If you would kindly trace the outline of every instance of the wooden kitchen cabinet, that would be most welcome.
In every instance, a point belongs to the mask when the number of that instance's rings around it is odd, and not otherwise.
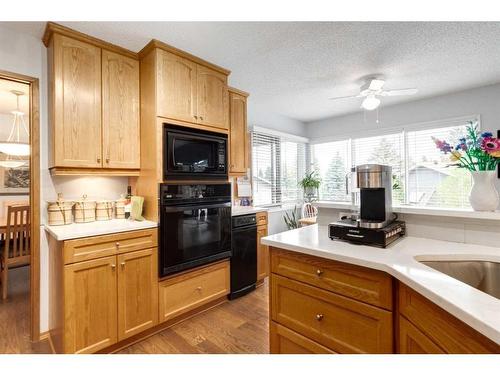
[[[109,51],[103,49],[102,54],[102,125],[103,147],[103,167],[108,168],[117,168],[136,169],[140,168],[140,141],[139,94],[139,64],[138,60]]]
[[[257,227],[257,281],[264,280],[269,274],[269,249],[267,245],[261,244],[261,239],[267,236],[267,225],[261,225]]]
[[[139,109],[139,63],[135,53],[74,31],[56,24],[48,23],[43,40],[48,50],[49,90],[49,122],[50,144],[49,169],[54,175],[75,175],[82,174],[131,176],[138,175],[140,166]]]
[[[118,340],[123,340],[132,336],[144,330],[152,327],[158,323],[158,312],[157,247],[123,254],[117,256],[118,278]]]
[[[62,241],[58,241],[49,235],[49,260],[50,264],[49,291],[49,331],[52,344],[56,353],[94,353],[151,328],[158,324],[158,290],[157,229],[145,229],[120,233]],[[67,258],[64,254],[72,252],[73,256]],[[81,255],[89,252],[89,259]]]
[[[229,148],[229,173],[233,175],[246,175],[248,167],[248,144],[247,121],[247,100],[248,94],[230,87],[229,92],[229,137],[230,141]]]
[[[272,354],[335,354],[336,352],[305,337],[283,326],[271,321],[270,326],[271,343],[270,352]]]
[[[405,354],[445,354],[445,352],[422,332],[405,318],[400,316],[399,321],[399,348],[398,353]]]
[[[52,166],[96,168],[101,167],[102,144],[101,139],[101,49],[93,45],[61,35],[55,34],[53,38],[53,43],[49,48],[49,63],[51,67],[50,90],[52,94],[51,124],[52,150]]]
[[[227,76],[214,70],[198,64],[197,69],[197,101],[198,123],[202,125],[210,126],[224,129],[228,129],[228,97]]]
[[[64,267],[64,353],[91,353],[113,344],[117,341],[117,276],[116,257],[112,256],[99,259],[71,264]]]
[[[198,118],[197,113],[197,64],[185,58],[179,56],[173,53],[158,49],[157,54],[157,80],[158,84],[157,95],[157,108],[158,116],[181,121],[193,122],[197,122]]]

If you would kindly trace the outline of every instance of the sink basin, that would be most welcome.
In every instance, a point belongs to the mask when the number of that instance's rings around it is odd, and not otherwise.
[[[488,261],[440,261],[419,261],[423,264],[469,285],[500,300],[500,263]]]

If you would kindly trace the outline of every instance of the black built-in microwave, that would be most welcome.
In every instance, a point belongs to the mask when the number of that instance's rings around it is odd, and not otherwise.
[[[228,162],[227,148],[228,138],[226,134],[194,129],[168,124],[163,124],[163,177],[165,181],[188,179],[192,180],[207,179],[228,179],[228,170],[227,166]]]

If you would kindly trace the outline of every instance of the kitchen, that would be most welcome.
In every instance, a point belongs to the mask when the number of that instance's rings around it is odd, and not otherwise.
[[[498,283],[498,200],[493,208],[470,204],[472,177],[466,170],[446,167],[450,152],[442,154],[431,139],[454,139],[476,125],[482,140],[496,142],[496,107],[484,97],[495,97],[500,91],[493,66],[486,81],[477,67],[477,82],[427,94],[431,79],[405,84],[369,70],[361,82],[355,81],[328,93],[317,109],[318,115],[303,115],[303,121],[275,114],[264,120],[260,111],[266,101],[278,107],[289,99],[260,96],[265,83],[262,79],[253,86],[235,74],[244,65],[224,65],[202,48],[185,47],[150,31],[152,38],[139,37],[128,44],[119,39],[125,25],[69,22],[28,22],[17,25],[8,22],[0,25],[4,39],[25,41],[45,63],[17,72],[42,79],[40,155],[42,194],[39,223],[32,221],[32,232],[40,232],[40,249],[33,248],[32,285],[40,296],[30,303],[31,342],[42,342],[44,353],[206,353],[307,354],[318,353],[499,353],[500,333]],[[493,40],[498,30],[495,22],[482,28],[485,39]],[[181,27],[179,33],[200,32],[194,25],[168,25],[169,31]],[[2,73],[15,72],[15,64],[4,63]],[[480,275],[480,283],[463,275],[469,273]],[[413,25],[392,26],[411,33]],[[435,64],[431,53],[421,58]],[[467,42],[450,52],[461,53]],[[338,112],[324,111],[338,104]],[[1,57],[13,53],[7,46]],[[352,95],[353,99],[327,100]],[[451,32],[445,36],[458,43]],[[299,104],[288,113],[303,109]]]

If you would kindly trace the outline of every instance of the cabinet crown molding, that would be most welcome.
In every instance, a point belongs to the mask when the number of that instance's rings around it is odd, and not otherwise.
[[[48,47],[51,39],[54,33],[60,34],[64,36],[70,37],[77,40],[91,44],[97,47],[121,54],[138,60],[138,54],[125,48],[118,46],[100,39],[96,38],[61,25],[53,22],[47,22],[47,23],[42,40],[45,46]]]
[[[158,48],[175,54],[196,63],[207,67],[221,73],[225,75],[230,75],[231,71],[202,59],[187,52],[181,50],[156,39],[152,39],[138,54],[139,58],[141,59],[154,49]]]
[[[242,96],[248,97],[250,95],[249,93],[239,89],[232,87],[228,87],[229,92],[238,94]]]

